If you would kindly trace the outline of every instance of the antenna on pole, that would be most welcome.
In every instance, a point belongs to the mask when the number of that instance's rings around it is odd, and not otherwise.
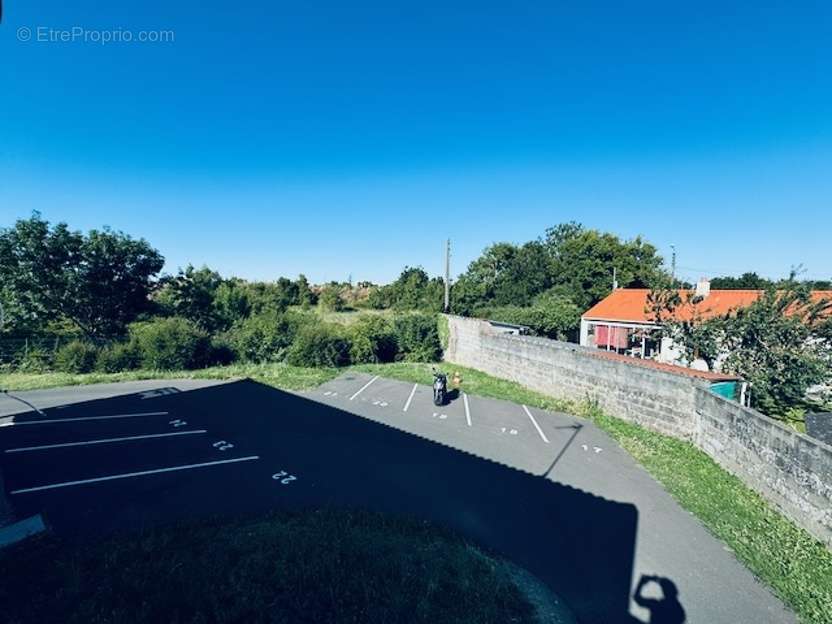
[[[444,292],[444,312],[449,314],[450,310],[450,247],[451,243],[449,238],[446,242],[445,259],[445,269]]]
[[[672,252],[671,271],[672,277],[672,283],[675,287],[676,281],[676,248],[674,244],[670,245]]]

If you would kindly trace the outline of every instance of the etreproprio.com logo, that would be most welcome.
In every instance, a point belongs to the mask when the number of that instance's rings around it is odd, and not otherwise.
[[[94,29],[76,25],[68,27],[55,27],[39,25],[34,27],[22,26],[17,29],[17,38],[20,42],[55,43],[90,43],[103,45],[110,44],[137,43],[171,43],[175,41],[175,32],[171,30],[140,30],[136,31],[123,28],[101,29]]]
[[[103,45],[114,43],[171,43],[175,41],[175,32],[169,29],[139,30],[126,29],[121,27],[100,29],[74,25],[67,27],[56,27],[41,25],[32,26],[24,25],[16,29],[16,39],[23,43],[33,42],[42,43],[90,43]],[[3,0],[0,0],[0,24],[2,24],[4,13]]]

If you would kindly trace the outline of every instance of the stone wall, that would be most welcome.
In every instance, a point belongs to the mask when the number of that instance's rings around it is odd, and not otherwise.
[[[508,379],[553,397],[579,401],[589,399],[596,401],[605,412],[671,436],[692,442],[753,489],[780,508],[788,516],[832,548],[832,447],[800,434],[761,414],[709,392],[707,382],[687,376],[637,365],[631,362],[601,357],[597,350],[573,344],[501,332],[484,321],[449,316],[449,339],[445,360],[481,370],[501,378]]]
[[[727,470],[740,478],[750,487],[780,508],[784,513],[832,548],[832,447],[788,428],[756,411],[720,397],[704,389],[697,389],[696,398],[697,432],[695,444]]]

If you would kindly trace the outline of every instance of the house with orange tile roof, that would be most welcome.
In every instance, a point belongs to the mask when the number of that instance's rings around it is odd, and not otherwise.
[[[653,359],[660,362],[679,363],[698,368],[705,364],[701,362],[682,362],[682,352],[674,344],[670,337],[660,335],[662,326],[651,309],[649,298],[650,289],[616,289],[611,294],[581,315],[580,344],[635,357]],[[763,290],[712,290],[708,279],[701,279],[694,290],[679,289],[680,300],[690,302],[665,315],[679,321],[700,321],[727,315],[753,303],[763,295]],[[813,291],[813,299],[832,298],[832,291]]]

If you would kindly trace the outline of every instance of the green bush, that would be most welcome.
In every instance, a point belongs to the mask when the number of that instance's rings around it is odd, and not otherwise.
[[[379,316],[367,315],[362,317],[352,326],[351,347],[350,354],[353,363],[377,363],[392,362],[396,357],[398,350],[398,345],[395,334],[391,325],[387,320]]]
[[[237,354],[226,333],[221,335],[212,336],[210,340],[210,351],[208,364],[212,366],[226,366],[234,363],[237,359]]]
[[[329,285],[322,290],[319,296],[319,304],[322,309],[326,311],[335,311],[335,312],[344,310],[345,304],[339,288],[333,285]]]
[[[564,340],[577,330],[580,324],[581,310],[571,300],[555,293],[546,292],[539,296],[532,306],[525,307],[509,305],[476,308],[474,312],[475,316],[501,322],[527,326],[536,334],[554,339]]]
[[[52,364],[52,355],[48,352],[40,348],[31,348],[23,354],[17,359],[16,370],[22,373],[30,373],[35,374],[48,372]]]
[[[440,314],[437,317],[437,328],[439,335],[441,347],[443,351],[447,350],[449,344],[450,334],[449,322],[447,316]]]
[[[95,369],[100,372],[112,373],[135,369],[139,367],[141,360],[141,354],[138,345],[134,340],[129,342],[115,343],[110,344],[101,349],[98,353]]]
[[[58,371],[75,374],[88,373],[94,369],[99,350],[93,344],[86,342],[74,340],[61,347],[55,354],[55,367]]]
[[[140,353],[140,363],[143,368],[157,370],[178,370],[204,367],[210,360],[210,342],[208,334],[187,319],[176,317],[155,319],[151,321],[132,324],[130,328],[131,339],[136,343]]]
[[[262,314],[256,315],[235,323],[226,336],[231,347],[238,358],[247,362],[259,362],[278,361],[284,359],[286,351],[291,344],[295,331],[295,324],[284,314],[266,312]]]
[[[367,306],[370,308],[379,310],[388,308],[391,306],[390,295],[391,291],[389,286],[377,286],[372,289],[369,294],[367,300]]]
[[[335,367],[348,365],[350,361],[350,341],[344,336],[342,328],[328,324],[319,323],[312,325],[302,325],[287,353],[287,362],[293,366],[314,367]]]
[[[439,334],[437,316],[433,314],[408,314],[396,318],[394,322],[394,331],[399,349],[399,357],[409,361],[437,361],[441,358],[442,350]]]

